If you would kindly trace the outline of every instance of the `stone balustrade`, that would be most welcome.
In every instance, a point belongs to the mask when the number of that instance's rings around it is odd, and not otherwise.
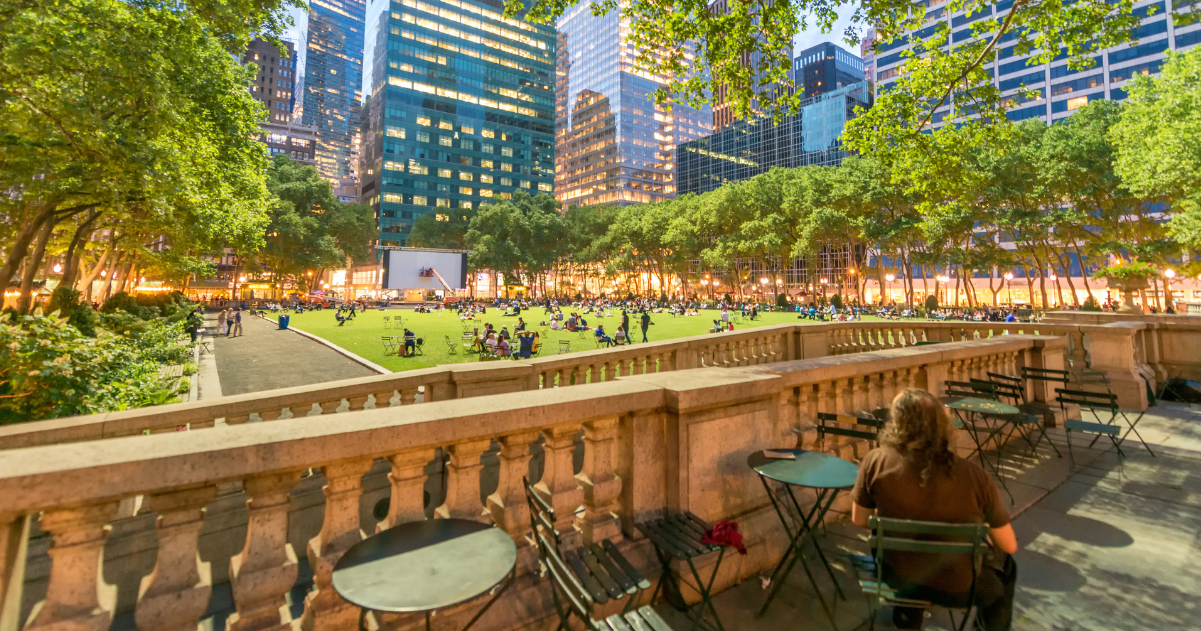
[[[1121,321],[1106,324],[1047,322],[1037,324],[907,320],[776,325],[612,348],[553,355],[554,349],[543,349],[547,355],[529,360],[465,363],[329,383],[225,397],[219,399],[27,423],[0,427],[0,450],[177,430],[211,428],[216,424],[235,425],[253,421],[270,421],[315,415],[608,381],[621,377],[702,367],[734,367],[915,346],[921,343],[971,340],[1014,334],[1025,334],[1066,337],[1069,369],[1091,368],[1105,372],[1123,407],[1142,410],[1148,406],[1147,387],[1184,369],[1199,370],[1185,361],[1183,351],[1201,345],[1201,336],[1173,332],[1166,350],[1164,327]],[[592,336],[586,332],[576,345],[593,345]]]
[[[535,554],[525,538],[529,523],[520,479],[527,475],[555,509],[568,542],[612,541],[650,575],[658,568],[633,523],[673,510],[689,510],[708,520],[737,519],[750,547],[750,555],[731,557],[723,566],[714,589],[722,589],[772,567],[788,543],[756,477],[745,465],[746,455],[758,449],[795,445],[819,411],[845,413],[882,406],[904,387],[941,391],[943,381],[982,377],[988,372],[1017,374],[1022,366],[1065,367],[1064,337],[1014,335],[776,362],[759,361],[781,351],[776,340],[740,342],[700,360],[714,365],[682,369],[680,355],[623,355],[644,368],[616,376],[579,384],[580,365],[592,372],[598,361],[572,359],[578,386],[430,401],[420,405],[351,409],[330,420],[299,414],[286,423],[246,423],[202,432],[167,432],[43,446],[0,452],[0,629],[107,629],[116,615],[147,631],[195,629],[218,590],[231,594],[234,612],[224,620],[228,629],[355,629],[358,614],[329,587],[332,568],[341,554],[366,534],[399,523],[428,518],[459,517],[492,523],[509,533],[519,548],[519,582],[480,620],[480,629],[545,627],[553,614],[548,583],[537,578]],[[459,628],[480,604],[468,603],[435,615],[436,628]],[[384,615],[378,621],[383,629],[409,629],[419,621],[411,616]],[[291,591],[303,566],[312,570],[312,588],[303,598]],[[855,444],[822,445],[853,459]],[[1048,401],[1048,392],[1032,385],[1031,398]],[[555,367],[554,378],[563,380],[566,368]],[[654,356],[658,371],[645,369]]]
[[[1201,317],[1196,315],[1128,314],[1101,312],[1061,311],[1047,313],[1045,320],[1058,324],[1099,325],[1144,325],[1137,334],[1139,338],[1134,344],[1139,354],[1138,363],[1150,369],[1155,381],[1162,383],[1169,379],[1201,380],[1201,363],[1198,359],[1201,355]]]

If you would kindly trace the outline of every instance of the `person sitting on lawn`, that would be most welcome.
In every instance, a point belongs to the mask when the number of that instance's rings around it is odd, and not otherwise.
[[[496,354],[496,350],[498,346],[498,342],[494,333],[490,332],[486,336],[485,343],[488,352],[492,354]]]
[[[526,330],[526,324],[523,319],[519,317],[518,319],[518,323],[515,325],[514,332],[520,332]]]
[[[510,339],[510,334],[507,328],[507,325],[503,325],[498,335],[498,340],[502,340],[501,341]]]
[[[510,356],[511,352],[511,348],[508,342],[507,338],[501,338],[497,344],[496,351],[496,355],[502,357],[506,357]]]
[[[628,341],[626,332],[623,327],[619,325],[613,337],[612,344],[610,345],[618,346],[622,345],[626,345]]]
[[[613,346],[613,339],[607,335],[603,328],[603,323],[595,329],[594,336],[598,343],[602,343],[609,347]]]
[[[567,331],[574,332],[578,330],[577,319],[576,314],[572,313],[570,317],[566,321],[565,326]]]
[[[405,348],[405,355],[408,356],[414,355],[416,351],[416,343],[417,339],[414,333],[405,327],[403,336]]]
[[[529,358],[532,354],[534,341],[535,341],[537,334],[536,332],[522,332],[517,336],[518,344],[518,356],[522,358]]]
[[[559,326],[559,321],[553,318],[550,322],[550,329],[556,331],[562,330],[563,327]]]

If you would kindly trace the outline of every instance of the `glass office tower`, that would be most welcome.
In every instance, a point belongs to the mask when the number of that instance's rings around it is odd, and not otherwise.
[[[847,121],[855,116],[857,108],[870,108],[873,102],[873,90],[870,82],[861,82],[802,101],[799,114],[785,116],[777,124],[770,115],[737,122],[712,135],[682,144],[676,148],[679,177],[679,193],[701,193],[713,190],[727,182],[745,180],[765,172],[773,167],[837,166],[848,154],[841,144],[840,137]]]
[[[376,31],[370,96],[364,112],[360,201],[376,207],[382,246],[404,246],[415,219],[425,213],[446,218],[457,209],[471,208],[524,191],[531,195],[553,192],[553,81],[555,50],[555,29],[504,17],[501,1],[443,0],[397,0],[370,18]]]
[[[669,111],[648,100],[648,96],[663,84],[662,79],[635,69],[636,51],[627,43],[626,30],[615,11],[599,18],[592,15],[589,1],[568,9],[558,21],[558,41],[555,88],[555,196],[566,205],[623,204],[661,201],[676,196],[674,145],[711,133],[713,115],[709,107],[699,110],[678,104]]]
[[[365,4],[363,0],[319,0],[311,4],[306,27],[301,39],[305,44],[299,75],[297,94],[300,102],[300,110],[296,113],[303,124],[315,127],[317,131],[316,164],[323,177],[336,182],[341,178],[355,176],[357,169],[363,55]]]

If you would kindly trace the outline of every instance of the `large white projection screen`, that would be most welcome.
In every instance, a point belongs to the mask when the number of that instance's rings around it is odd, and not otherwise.
[[[467,253],[463,251],[405,248],[389,250],[386,252],[383,285],[384,290],[426,289],[439,290],[445,289],[436,275],[427,272],[423,276],[423,270],[434,269],[452,290],[458,291],[466,288]]]

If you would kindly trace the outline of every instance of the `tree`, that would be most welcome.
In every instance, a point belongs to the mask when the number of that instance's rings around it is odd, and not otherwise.
[[[58,3],[17,1],[0,10],[0,115],[5,127],[0,187],[11,193],[0,199],[0,240],[5,250],[0,266],[0,286],[7,286],[18,268],[23,269],[22,302],[28,304],[29,286],[58,230],[71,233],[70,273],[77,271],[75,254],[97,228],[126,235],[126,243],[144,243],[148,235],[186,234],[190,242],[236,240],[257,248],[268,196],[264,183],[265,153],[255,138],[266,111],[245,90],[252,75],[230,56],[241,52],[256,30],[272,38],[285,27],[279,0],[197,0],[180,4],[130,3],[117,0],[69,0]],[[132,272],[137,264],[136,250],[121,260],[121,270]],[[116,272],[119,257],[109,254],[104,262]]]
[[[1201,50],[1195,49],[1180,54],[1170,52],[1159,76],[1137,76],[1128,89],[1128,97],[1121,118],[1112,127],[1112,137],[1117,149],[1115,170],[1125,185],[1133,192],[1146,198],[1164,196],[1177,212],[1171,223],[1172,235],[1183,245],[1194,248],[1201,247]]]
[[[283,155],[276,155],[268,170],[268,188],[276,198],[269,213],[270,219],[265,231],[265,247],[254,260],[262,267],[271,271],[273,281],[278,287],[288,280],[298,283],[306,278],[306,272],[368,261],[368,244],[375,234],[376,229],[374,212],[368,206],[342,203],[335,198],[330,182],[322,178],[315,167],[298,163]]]
[[[519,190],[512,199],[482,206],[471,220],[466,240],[471,252],[467,258],[471,269],[489,269],[501,274],[506,285],[524,282],[531,288],[531,293],[537,293],[540,287],[545,292],[545,275],[559,256],[565,233],[558,203],[549,195],[541,193],[533,197]]]

